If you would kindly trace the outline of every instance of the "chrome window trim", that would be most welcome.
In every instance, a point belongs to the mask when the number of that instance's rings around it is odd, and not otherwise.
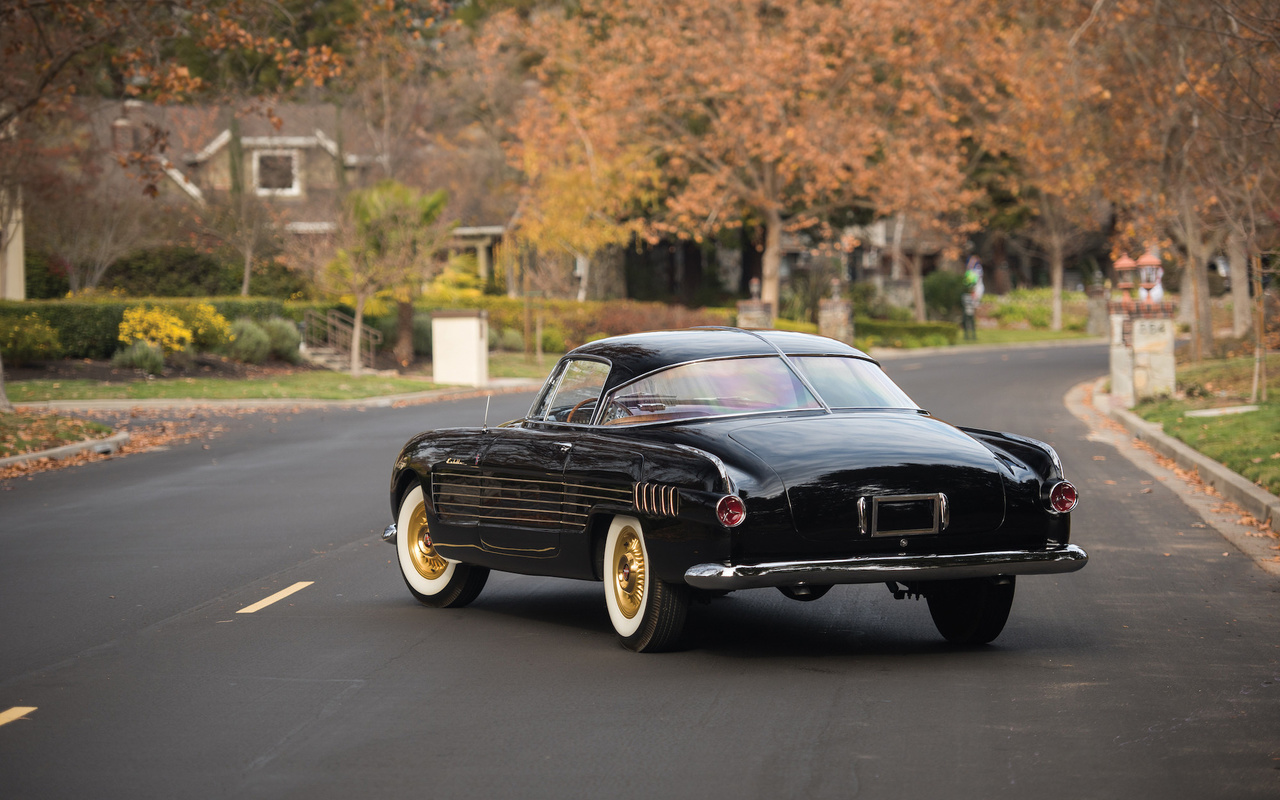
[[[613,364],[608,358],[592,355],[583,355],[573,356],[566,354],[557,362],[547,380],[535,398],[525,418],[526,421],[550,425],[565,425],[574,429],[594,425],[600,409],[603,405],[599,400],[604,396],[609,376],[612,372]],[[573,423],[546,419],[545,415],[541,418],[533,416],[537,409],[548,396],[553,397],[558,391],[570,364],[576,361],[588,361],[603,364],[608,368],[601,390],[601,394],[597,396],[597,408],[588,422]]]

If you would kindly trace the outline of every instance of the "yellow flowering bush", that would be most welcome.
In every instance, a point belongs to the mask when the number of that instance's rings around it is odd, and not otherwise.
[[[126,308],[123,314],[123,319],[119,327],[119,341],[129,345],[137,341],[145,341],[160,347],[166,355],[184,350],[192,341],[192,332],[179,317],[161,308],[141,306]]]
[[[212,304],[198,302],[175,307],[174,312],[192,333],[192,342],[197,350],[205,352],[220,350],[228,343],[231,331],[230,323]]]
[[[61,350],[58,333],[40,316],[33,312],[24,316],[20,321],[6,323],[0,322],[0,351],[3,355],[6,365],[13,366],[21,365],[33,361],[45,360],[59,357]]]

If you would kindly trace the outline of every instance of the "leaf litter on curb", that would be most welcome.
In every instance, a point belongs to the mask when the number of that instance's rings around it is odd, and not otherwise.
[[[178,443],[204,439],[210,440],[225,432],[229,421],[255,415],[264,411],[274,414],[281,414],[284,409],[230,409],[208,406],[197,406],[180,409],[137,409],[82,412],[78,415],[130,434],[130,440],[115,453],[103,454],[90,450],[62,459],[43,458],[0,469],[0,489],[7,490],[12,488],[7,481],[40,473],[151,451]],[[300,409],[293,407],[290,411],[297,413]]]

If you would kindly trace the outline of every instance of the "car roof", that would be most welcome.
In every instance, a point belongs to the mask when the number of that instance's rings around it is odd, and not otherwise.
[[[790,355],[835,355],[852,356],[870,360],[863,352],[836,340],[816,335],[776,330],[745,330],[734,328],[695,328],[682,330],[649,332],[612,337],[585,344],[566,354],[566,358],[585,356],[607,359],[613,366],[608,389],[661,368],[688,362],[716,358],[774,355],[780,350]]]

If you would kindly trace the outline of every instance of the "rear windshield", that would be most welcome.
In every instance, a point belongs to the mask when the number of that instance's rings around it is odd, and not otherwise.
[[[793,356],[791,360],[830,408],[887,408],[918,409],[917,405],[874,363],[860,359],[840,356]]]
[[[692,362],[664,370],[619,388],[609,397],[601,419],[602,424],[618,425],[775,411],[820,409],[821,405],[779,357],[770,356]]]

